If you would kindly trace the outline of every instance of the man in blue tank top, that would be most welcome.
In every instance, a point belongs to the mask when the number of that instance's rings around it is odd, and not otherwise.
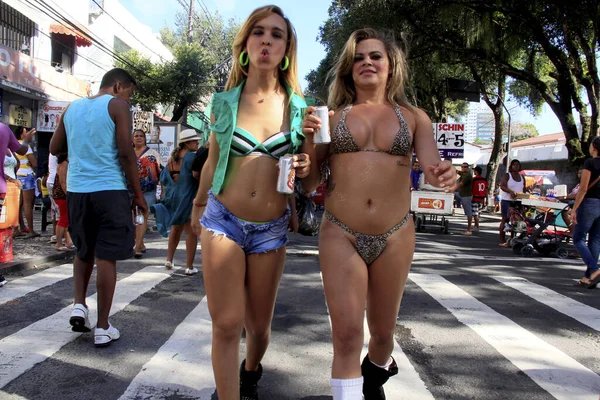
[[[94,342],[96,346],[105,346],[120,337],[119,331],[110,324],[108,319],[116,284],[116,261],[132,258],[135,238],[132,216],[132,207],[144,212],[147,208],[140,185],[137,169],[137,159],[133,149],[130,132],[131,118],[129,102],[136,84],[132,76],[123,69],[115,68],[106,73],[101,82],[99,93],[94,96],[73,101],[65,111],[50,143],[50,152],[55,155],[69,153],[69,172],[67,178],[67,203],[70,225],[69,230],[77,251],[74,263],[74,287],[75,299],[70,321],[73,332],[87,332],[91,330],[86,302],[86,291],[95,262],[97,266],[98,321],[95,329]],[[127,189],[127,181],[134,192],[133,206],[130,201]]]

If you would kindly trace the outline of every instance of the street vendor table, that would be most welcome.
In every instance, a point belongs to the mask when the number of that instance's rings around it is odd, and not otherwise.
[[[514,201],[520,201],[522,205],[539,208],[545,208],[556,209],[561,210],[566,208],[568,204],[560,202],[554,202],[545,200],[541,200],[533,198],[527,199],[517,199]]]

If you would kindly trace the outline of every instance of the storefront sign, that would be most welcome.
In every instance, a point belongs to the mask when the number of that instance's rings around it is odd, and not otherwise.
[[[48,132],[54,132],[54,131],[58,125],[61,116],[65,109],[70,103],[69,102],[49,101],[44,102],[40,102],[38,109],[37,122],[37,131]]]
[[[41,98],[71,101],[81,97],[89,96],[90,84],[80,80],[67,73],[60,73],[50,66],[37,61],[24,54],[7,47],[0,45],[0,82],[4,85],[30,93],[34,94]]]
[[[133,111],[133,131],[138,130],[142,130],[146,134],[150,134],[153,126],[153,111]],[[151,142],[154,143],[159,143],[157,142]]]
[[[452,123],[434,123],[433,126],[434,134],[440,156],[443,159],[463,158],[464,154],[464,132],[465,134],[464,124]]]
[[[32,121],[32,110],[28,108],[12,104],[9,104],[9,124],[11,125],[20,126],[31,127]]]

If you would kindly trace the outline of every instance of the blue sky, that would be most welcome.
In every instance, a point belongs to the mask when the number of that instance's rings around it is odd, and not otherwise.
[[[241,22],[256,8],[268,4],[275,4],[281,7],[291,21],[297,31],[298,43],[299,71],[302,87],[306,89],[306,82],[304,78],[311,70],[317,68],[320,61],[325,55],[324,47],[318,42],[319,28],[328,17],[328,10],[331,0],[293,0],[271,1],[241,0],[194,0],[196,12],[200,13],[200,1],[212,12],[218,11],[225,19],[234,18]],[[141,22],[148,25],[157,33],[164,25],[172,26],[177,12],[184,11],[183,6],[176,0],[119,0]],[[507,104],[513,121],[533,123],[541,134],[549,134],[563,131],[557,119],[548,106],[544,106],[542,114],[536,118],[532,117],[526,110],[509,101]],[[183,3],[189,4],[189,0],[184,0]]]

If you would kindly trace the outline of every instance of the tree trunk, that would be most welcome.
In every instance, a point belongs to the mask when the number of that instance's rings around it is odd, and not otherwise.
[[[183,117],[184,113],[184,112],[187,107],[188,106],[187,101],[180,101],[178,105],[174,108],[173,113],[172,121],[177,122],[183,122],[179,120]]]
[[[578,133],[577,128],[572,110],[572,104],[570,100],[567,102],[549,102],[547,103],[559,120],[565,136],[569,159],[576,165],[582,165],[587,153],[587,149],[583,148],[581,140]]]
[[[498,107],[498,100],[492,109],[494,115],[495,125],[495,133],[492,151],[490,155],[490,159],[487,165],[488,194],[493,194],[495,187],[496,179],[500,166],[503,166],[501,162],[503,156],[502,145],[502,139],[504,135],[504,119],[502,106]]]

